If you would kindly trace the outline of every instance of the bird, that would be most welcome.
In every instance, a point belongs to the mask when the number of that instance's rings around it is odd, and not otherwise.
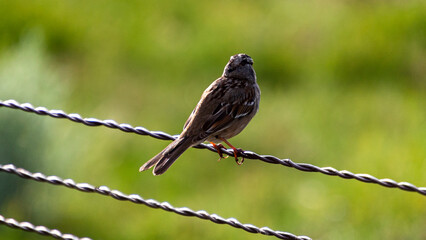
[[[253,61],[251,57],[245,54],[241,53],[232,56],[226,65],[222,74],[219,78],[212,82],[208,88],[203,93],[198,103],[188,118],[180,135],[163,150],[140,167],[139,171],[141,172],[154,167],[153,172],[154,175],[161,175],[171,166],[184,151],[191,147],[207,141],[216,149],[219,155],[219,160],[223,158],[222,151],[225,147],[219,143],[223,142],[233,149],[233,153],[237,164],[242,165],[244,158],[239,162],[238,155],[243,151],[236,148],[229,143],[227,139],[234,137],[242,131],[256,114],[259,108],[260,97],[261,93],[257,81],[256,74],[253,68]]]

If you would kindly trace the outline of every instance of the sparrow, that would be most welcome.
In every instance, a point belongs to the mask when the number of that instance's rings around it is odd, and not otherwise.
[[[140,167],[139,171],[144,171],[153,167],[153,175],[162,175],[177,159],[184,151],[191,147],[207,141],[216,149],[221,159],[223,158],[222,151],[225,147],[219,142],[223,142],[233,149],[235,160],[238,165],[242,164],[244,160],[239,161],[238,155],[242,150],[234,147],[227,140],[237,135],[243,130],[258,111],[260,99],[260,89],[257,83],[252,58],[245,54],[237,54],[230,57],[229,61],[225,67],[222,76],[215,80],[203,93],[198,103],[192,112],[184,125],[182,133],[171,143],[163,150]]]

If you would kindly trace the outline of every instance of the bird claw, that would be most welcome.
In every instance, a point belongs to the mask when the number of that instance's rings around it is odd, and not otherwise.
[[[237,165],[241,165],[243,164],[245,159],[244,158],[241,154],[241,153],[245,152],[240,148],[236,149],[234,151],[235,160],[237,164]],[[238,156],[241,156],[241,162],[238,158]]]
[[[218,152],[220,158],[217,160],[220,161],[221,159],[225,159],[229,157],[226,155],[227,156],[223,156],[223,152],[222,148],[223,149],[227,150],[226,149],[222,144],[215,144],[212,142],[211,142],[213,146],[217,151],[217,154]]]

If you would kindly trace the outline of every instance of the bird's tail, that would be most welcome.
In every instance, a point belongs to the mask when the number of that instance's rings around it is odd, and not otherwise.
[[[138,171],[143,171],[149,169],[154,166],[153,175],[159,175],[164,173],[176,160],[185,150],[192,146],[192,141],[187,138],[178,138],[167,146],[167,147],[158,154],[144,164]]]

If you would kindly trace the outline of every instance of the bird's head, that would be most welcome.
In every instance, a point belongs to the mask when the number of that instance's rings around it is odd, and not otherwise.
[[[253,61],[251,57],[245,54],[238,54],[231,56],[231,57],[229,61],[225,67],[223,74],[224,77],[240,79],[244,79],[251,80],[255,81],[256,77],[256,75],[252,65],[253,65]]]

